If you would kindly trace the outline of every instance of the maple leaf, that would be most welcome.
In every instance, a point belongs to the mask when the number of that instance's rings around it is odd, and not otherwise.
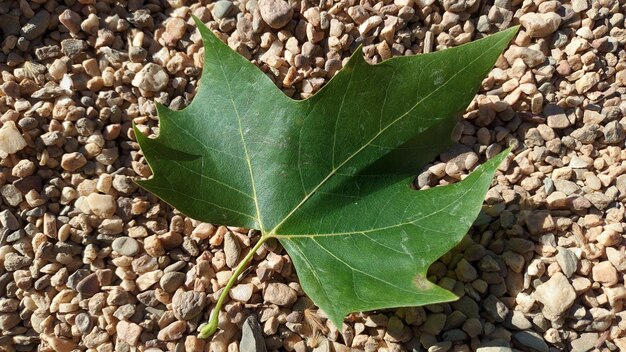
[[[297,101],[285,96],[262,71],[232,50],[196,19],[204,44],[204,66],[197,95],[189,106],[176,112],[159,105],[160,133],[157,139],[148,138],[135,129],[137,139],[154,176],[138,183],[190,217],[207,222],[257,229],[261,232],[260,239],[241,262],[218,300],[210,321],[200,335],[206,337],[217,329],[217,312],[227,297],[227,293],[259,247],[269,238],[277,238],[291,257],[303,289],[339,328],[347,313],[394,307],[422,305],[453,300],[457,297],[426,279],[428,266],[460,241],[476,217],[496,169],[508,151],[487,162],[459,183],[422,191],[413,191],[409,185],[421,167],[450,145],[450,135],[457,119],[474,96],[481,82],[518,29],[513,28],[471,43],[431,54],[394,58],[375,65],[366,64],[359,47],[341,71],[310,99]]]

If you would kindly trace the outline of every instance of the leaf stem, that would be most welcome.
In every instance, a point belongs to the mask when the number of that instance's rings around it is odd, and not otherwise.
[[[199,338],[203,339],[207,339],[217,331],[219,319],[219,313],[223,304],[228,296],[230,290],[238,279],[239,275],[245,270],[257,251],[270,236],[264,236],[262,235],[260,239],[248,253],[240,262],[236,268],[235,271],[223,289],[213,310],[207,324],[203,327],[198,335]]]

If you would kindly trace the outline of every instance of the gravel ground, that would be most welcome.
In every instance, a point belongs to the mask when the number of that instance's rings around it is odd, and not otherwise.
[[[626,351],[624,203],[626,196],[626,151],[624,147],[626,120],[626,6],[623,0],[522,1],[516,0],[387,0],[383,2],[251,0],[192,3],[186,0],[17,0],[0,2],[1,68],[0,115],[0,350],[9,351],[251,351],[276,350],[299,351],[505,351]],[[501,168],[478,221],[462,244],[431,267],[429,278],[462,297],[458,302],[350,315],[338,331],[302,292],[289,258],[276,242],[258,251],[254,266],[233,290],[220,318],[221,331],[206,342],[194,337],[217,295],[258,235],[252,230],[200,223],[185,217],[134,185],[133,178],[151,176],[130,128],[133,120],[144,133],[158,133],[154,100],[179,110],[192,99],[199,77],[203,49],[190,15],[197,15],[237,51],[254,62],[289,96],[306,99],[338,71],[356,46],[362,43],[367,60],[376,63],[393,56],[430,52],[465,43],[516,24],[523,28],[483,84],[454,134],[458,144],[419,174],[416,182],[421,189],[455,181],[511,143],[518,144],[514,154]]]

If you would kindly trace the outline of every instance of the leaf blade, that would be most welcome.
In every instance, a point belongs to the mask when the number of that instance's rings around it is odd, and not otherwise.
[[[337,325],[351,311],[431,303],[452,299],[453,295],[425,279],[428,266],[460,240],[477,214],[492,176],[502,155],[480,167],[477,172],[457,184],[422,192],[410,191],[407,179],[447,145],[454,121],[473,97],[482,79],[515,32],[515,28],[476,42],[438,53],[391,59],[377,65],[367,65],[358,49],[345,67],[317,94],[304,101],[291,100],[279,91],[265,74],[232,50],[196,19],[205,47],[205,61],[200,88],[193,102],[181,112],[159,107],[160,135],[152,140],[135,129],[138,141],[153,172],[153,178],[140,182],[143,186],[186,214],[199,220],[261,230],[263,238],[278,237],[291,256],[307,292]],[[376,269],[367,266],[355,248],[378,253],[394,260]],[[451,229],[448,223],[428,223],[433,214],[459,217]],[[324,276],[334,268],[343,268],[341,281],[333,282]],[[467,205],[460,213],[445,212],[445,198],[450,204]],[[397,266],[409,268],[395,279],[387,279]],[[396,297],[377,297],[385,287]],[[438,242],[430,243],[429,233],[439,233]],[[481,184],[478,190],[467,185],[472,179]],[[455,99],[445,99],[450,93]]]
[[[397,204],[411,208],[408,212],[392,208],[386,215],[391,222],[377,228],[368,223],[359,228],[359,223],[352,223],[353,229],[331,234],[311,234],[311,228],[304,228],[302,233],[286,236],[276,236],[290,254],[296,268],[305,267],[309,268],[304,275],[298,270],[300,282],[305,291],[329,316],[338,327],[345,314],[356,311],[397,307],[422,305],[449,301],[457,298],[426,279],[427,268],[438,258],[460,242],[478,213],[487,190],[498,166],[508,154],[507,150],[484,164],[464,180],[454,184],[422,191],[412,191],[401,182],[376,194],[370,202],[385,202],[389,197]],[[321,268],[333,268],[328,272],[311,270],[311,263],[322,263]],[[361,218],[368,216],[367,206],[354,205],[361,208],[351,212],[361,214]],[[432,208],[426,213],[418,208],[430,203]],[[377,291],[372,293],[369,286],[378,280]],[[354,274],[359,275],[361,282],[356,281]],[[413,220],[414,214],[421,214]],[[458,220],[450,223],[450,218]],[[382,297],[376,302],[376,296]]]

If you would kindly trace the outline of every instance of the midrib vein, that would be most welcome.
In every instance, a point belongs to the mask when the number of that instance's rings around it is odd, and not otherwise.
[[[484,55],[489,53],[489,51],[483,51],[483,52],[450,77],[449,79],[418,101],[417,103],[378,132],[360,148],[350,155],[340,164],[332,169],[326,177],[311,191],[274,227],[270,232],[265,235],[279,238],[282,237],[275,232],[305,203],[331,178],[335,175],[335,173],[362,151],[370,145],[387,130],[405,117],[433,95],[445,87],[455,78],[469,67],[482,58]],[[501,43],[503,40],[501,39],[496,45]]]
[[[256,188],[255,183],[254,173],[252,168],[251,161],[244,136],[242,124],[241,117],[234,99],[233,96],[233,92],[230,83],[223,66],[221,60],[218,60],[221,69],[226,83],[228,87],[229,97],[234,109],[238,124],[238,128],[242,144],[244,150],[245,158],[249,172],[250,176],[252,189],[253,193],[253,199],[255,204],[256,212],[257,216],[256,216],[259,227],[259,230],[263,233],[265,233],[261,217]]]

